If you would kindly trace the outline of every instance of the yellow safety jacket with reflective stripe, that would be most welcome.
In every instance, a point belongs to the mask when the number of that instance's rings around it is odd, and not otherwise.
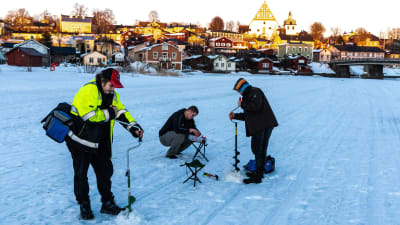
[[[80,88],[80,89],[76,94],[72,103],[72,107],[71,114],[81,117],[83,121],[87,121],[98,123],[110,122],[110,134],[111,142],[112,144],[113,135],[114,119],[110,120],[110,116],[107,109],[100,109],[102,102],[102,97],[100,92],[96,84],[96,79],[94,79],[89,82]],[[114,96],[113,100],[112,105],[116,107],[118,111],[116,117],[117,118],[123,114],[124,114],[129,123],[135,124],[136,120],[131,116],[130,112],[126,110],[125,106],[121,103],[119,94],[114,90]],[[129,129],[130,125],[126,128]]]

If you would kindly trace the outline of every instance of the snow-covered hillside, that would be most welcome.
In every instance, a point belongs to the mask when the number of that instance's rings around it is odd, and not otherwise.
[[[79,220],[79,209],[73,194],[73,173],[71,156],[65,145],[56,143],[45,136],[40,121],[57,103],[64,101],[71,102],[81,85],[93,78],[92,74],[79,73],[76,68],[57,68],[56,72],[36,68],[30,73],[24,68],[0,66],[1,119],[0,124],[0,224],[208,224],[311,225],[347,225],[352,224],[391,225],[400,224],[400,150],[400,97],[399,80],[338,79],[318,77],[252,75],[244,74],[188,74],[177,77],[168,77],[122,74],[121,80],[125,87],[119,90],[122,101],[145,130],[143,145],[131,153],[132,192],[137,198],[129,218],[123,215],[113,217],[99,213],[101,205],[93,169],[89,170],[90,195],[95,219],[88,222]],[[276,171],[266,176],[261,184],[245,185],[228,178],[232,174],[234,149],[234,125],[228,120],[228,113],[235,108],[239,95],[231,89],[236,80],[242,76],[265,92],[280,124],[272,133],[268,152],[276,158]],[[159,143],[158,131],[172,112],[194,104],[199,107],[199,115],[195,119],[198,127],[208,138],[207,156],[209,160],[202,171],[219,175],[220,181],[201,176],[202,183],[195,188],[190,182],[182,184],[186,177],[185,168],[179,166],[194,155],[194,148],[189,148],[175,160],[165,158],[166,148]],[[122,206],[127,205],[126,149],[138,142],[119,125],[115,127],[113,154],[114,171],[112,189],[118,204]],[[251,158],[250,139],[245,137],[244,123],[239,123],[238,135],[241,166]]]

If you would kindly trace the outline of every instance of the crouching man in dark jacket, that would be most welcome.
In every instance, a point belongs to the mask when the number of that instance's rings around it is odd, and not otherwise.
[[[235,113],[231,112],[229,115],[229,119],[245,120],[246,136],[251,136],[251,148],[256,160],[256,169],[254,173],[246,173],[249,178],[242,181],[246,184],[253,183],[261,183],[265,168],[267,149],[270,136],[274,127],[279,126],[267,99],[261,89],[251,86],[244,78],[240,78],[236,83],[233,89],[240,93],[243,97],[243,100],[238,102],[238,106],[242,108],[245,112],[241,113]]]
[[[194,119],[198,114],[198,108],[195,106],[191,106],[187,109],[183,108],[184,109],[179,110],[171,115],[159,132],[159,138],[162,145],[170,147],[165,157],[172,159],[176,159],[177,157],[176,155],[181,153],[184,150],[191,145],[192,142],[188,139],[188,135],[192,134],[198,137],[201,135],[200,131],[196,127]]]

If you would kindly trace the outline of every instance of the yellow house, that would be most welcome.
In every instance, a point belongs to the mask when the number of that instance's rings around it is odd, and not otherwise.
[[[0,20],[0,36],[4,34],[4,30],[5,24],[3,20]]]
[[[346,42],[352,42],[356,43],[357,46],[374,47],[380,47],[380,43],[379,38],[371,34],[368,34],[368,37],[364,40],[363,41],[357,40],[358,35],[354,32],[351,33],[343,35],[343,40]]]
[[[385,56],[385,58],[396,59],[400,59],[400,51],[391,51],[390,53],[386,53]]]
[[[43,38],[41,33],[20,33],[14,32],[10,35],[12,35],[12,38],[18,39],[22,39],[27,40],[32,39],[32,38],[36,40],[39,40]]]
[[[87,33],[92,33],[92,17],[80,17],[64,15],[61,15],[60,22],[60,24],[61,32],[66,33],[80,33],[78,34]]]
[[[205,39],[200,36],[196,35],[192,34],[194,35],[191,35],[188,39],[188,43],[191,45],[199,45],[204,46],[205,44]]]

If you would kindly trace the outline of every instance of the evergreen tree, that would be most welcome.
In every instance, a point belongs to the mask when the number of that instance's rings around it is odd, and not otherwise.
[[[52,38],[51,34],[47,31],[42,34],[42,38],[39,42],[46,46],[50,48],[52,45]]]
[[[80,54],[82,54],[86,53],[86,51],[85,44],[83,43],[81,43]]]

